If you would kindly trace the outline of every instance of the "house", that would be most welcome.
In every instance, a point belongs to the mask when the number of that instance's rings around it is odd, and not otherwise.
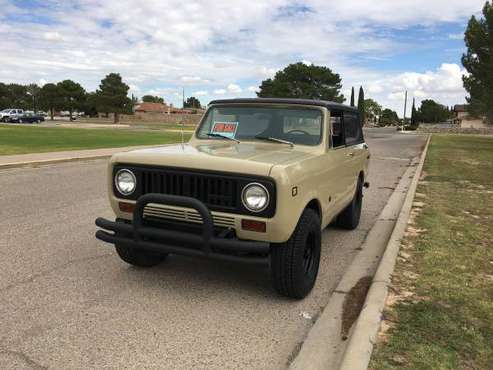
[[[197,109],[177,108],[172,105],[174,104],[157,103],[145,102],[135,104],[134,109],[134,113],[141,115],[147,115],[152,116],[156,114],[193,114],[197,112]]]
[[[454,105],[454,115],[455,113],[454,123],[458,124],[462,128],[484,128],[489,126],[486,123],[484,118],[478,118],[470,116],[468,112],[468,105]]]
[[[454,108],[455,118],[461,120],[468,116],[467,107],[467,105],[455,105]]]
[[[166,104],[161,103],[145,102],[141,102],[143,103],[139,103],[134,106],[134,112],[137,113],[153,113],[162,114],[169,113],[170,108],[171,107]]]

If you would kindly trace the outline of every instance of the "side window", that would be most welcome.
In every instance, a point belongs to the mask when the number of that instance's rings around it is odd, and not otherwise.
[[[342,146],[344,146],[344,139],[342,121],[342,112],[331,111],[330,121],[331,125],[331,129],[332,147],[335,148]]]
[[[344,125],[346,144],[349,145],[354,145],[363,142],[362,130],[360,122],[357,114],[345,112],[344,117]]]

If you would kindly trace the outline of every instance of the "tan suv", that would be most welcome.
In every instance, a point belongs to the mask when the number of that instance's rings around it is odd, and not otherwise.
[[[108,188],[110,203],[116,215],[115,222],[98,217],[95,224],[103,229],[97,231],[96,238],[115,245],[118,255],[127,263],[138,266],[152,266],[162,262],[171,253],[269,265],[274,286],[279,293],[293,298],[304,298],[311,290],[317,278],[321,249],[321,230],[334,220],[342,228],[353,229],[358,226],[362,205],[363,187],[367,185],[369,150],[364,141],[360,118],[355,108],[333,102],[292,99],[234,99],[212,101],[190,142],[120,153],[113,156],[109,164]]]

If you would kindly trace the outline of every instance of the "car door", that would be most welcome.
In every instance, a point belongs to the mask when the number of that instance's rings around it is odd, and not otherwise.
[[[348,152],[345,144],[343,120],[343,111],[332,110],[330,113],[330,121],[328,126],[329,132],[329,146],[327,150],[325,163],[326,169],[325,176],[325,189],[324,194],[325,198],[324,217],[324,221],[327,223],[341,211],[345,205],[348,192],[348,186],[350,186],[350,175],[352,174],[348,167],[348,162],[352,159],[348,156]]]
[[[346,152],[348,160],[347,164],[348,168],[349,184],[349,188],[351,190],[349,195],[351,200],[353,194],[354,194],[359,174],[364,168],[364,163],[366,163],[367,147],[363,139],[362,127],[359,113],[355,112],[344,112],[344,120],[343,118],[345,138]]]

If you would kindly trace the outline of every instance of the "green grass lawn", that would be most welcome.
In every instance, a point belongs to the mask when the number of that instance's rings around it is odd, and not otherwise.
[[[410,369],[493,369],[493,138],[483,137],[433,135],[424,169],[425,177],[419,186],[416,200],[419,211],[403,244],[394,275],[390,301],[394,303],[387,307],[384,313],[386,331],[380,333],[379,342],[375,348],[370,368],[375,369],[405,368]]]
[[[0,125],[0,155],[33,153],[70,150],[91,149],[145,145],[164,144],[177,142],[181,142],[181,133],[158,131],[154,131],[107,129],[85,129],[50,127],[16,126]],[[190,137],[190,133],[185,133],[186,141]]]

